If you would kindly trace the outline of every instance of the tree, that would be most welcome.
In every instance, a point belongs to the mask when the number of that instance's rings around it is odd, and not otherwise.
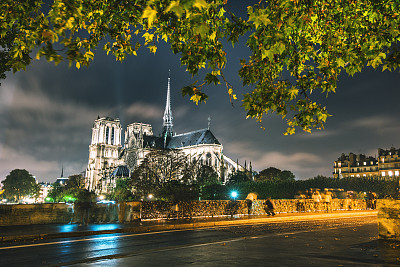
[[[206,165],[202,165],[198,171],[197,180],[196,178],[197,184],[202,185],[215,184],[219,184],[218,175],[215,170],[211,167]]]
[[[132,187],[131,178],[119,177],[121,178],[117,178],[116,182],[116,186],[113,190],[111,194],[111,199],[118,201],[131,201],[135,198],[132,192]]]
[[[239,37],[247,38],[246,44],[250,49],[250,58],[240,60],[239,75],[245,85],[255,85],[254,89],[244,95],[243,104],[248,116],[261,122],[265,115],[275,112],[285,118],[288,125],[287,134],[294,134],[296,126],[308,132],[314,129],[323,129],[329,115],[326,109],[312,93],[319,92],[325,95],[336,91],[338,76],[344,70],[351,76],[368,66],[391,70],[398,68],[400,63],[399,37],[400,3],[396,0],[360,0],[356,1],[328,0],[305,1],[293,0],[261,0],[252,6],[247,7],[247,17],[241,17],[229,10],[236,1],[220,0],[182,0],[178,1],[152,0],[125,1],[59,0],[49,3],[42,0],[23,1],[3,0],[0,5],[1,15],[1,39],[9,38],[1,64],[16,71],[23,69],[32,61],[26,56],[37,50],[36,58],[44,57],[57,64],[65,59],[78,68],[90,65],[97,47],[105,42],[103,49],[114,54],[117,60],[123,60],[129,55],[136,55],[143,46],[155,54],[159,40],[168,42],[173,53],[180,55],[182,65],[186,65],[189,73],[196,76],[201,68],[208,68],[201,83],[196,82],[182,89],[182,93],[196,103],[204,101],[209,97],[201,90],[207,85],[224,83],[230,100],[237,99],[233,89],[223,72],[227,62],[224,44],[240,45]]]
[[[159,191],[159,198],[166,201],[171,201],[176,202],[181,201],[198,200],[199,196],[199,192],[198,187],[197,187],[193,185],[188,185],[176,180],[172,180],[162,184]]]
[[[150,172],[146,165],[147,164],[143,164],[144,162],[139,166],[138,166],[132,174],[131,183],[131,187],[133,191],[136,198],[140,199],[144,199],[150,194],[154,196],[154,195],[158,195],[159,187],[160,189],[161,184],[150,176]]]
[[[80,174],[75,174],[77,175],[72,175],[68,177],[68,180],[65,186],[65,187],[67,190],[72,189],[83,189],[85,186],[85,178]]]
[[[52,202],[62,202],[64,198],[65,194],[65,187],[59,183],[57,182],[56,182],[52,184],[52,187],[49,192],[47,196],[50,198],[51,198]]]
[[[247,172],[241,171],[237,171],[230,174],[229,173],[227,184],[228,185],[240,183],[250,181],[250,179],[247,174]]]
[[[189,159],[182,151],[171,149],[161,149],[157,150],[154,150],[148,153],[138,169],[135,170],[140,177],[145,177],[155,183],[161,183],[182,178],[183,171]]]
[[[24,197],[29,196],[33,197],[37,195],[39,191],[40,187],[36,182],[35,178],[27,171],[24,169],[15,169],[10,172],[10,174],[6,176],[6,180],[2,181],[3,185],[4,193],[7,198],[13,200],[18,201]]]
[[[295,178],[294,174],[290,171],[286,170],[282,171],[281,170],[274,167],[270,167],[266,169],[264,169],[258,173],[255,178],[256,181],[271,180],[295,180]]]
[[[291,171],[285,170],[281,172],[280,176],[279,176],[281,180],[295,180],[295,176]]]
[[[259,173],[256,177],[257,182],[258,181],[263,180],[269,180],[278,179],[279,176],[281,172],[281,170],[274,167],[270,167],[266,169],[264,169],[261,171]]]

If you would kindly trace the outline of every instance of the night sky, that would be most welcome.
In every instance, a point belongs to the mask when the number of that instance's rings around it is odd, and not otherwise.
[[[231,45],[227,45],[228,61],[225,73],[239,98],[232,107],[225,86],[208,86],[205,91],[209,96],[207,103],[197,106],[186,97],[182,97],[180,89],[203,76],[192,78],[180,64],[179,56],[173,54],[165,43],[161,43],[155,55],[148,53],[148,49],[143,49],[137,57],[132,56],[123,62],[116,62],[113,56],[107,56],[100,48],[91,66],[78,70],[63,63],[56,67],[44,60],[34,61],[26,70],[15,74],[9,73],[0,87],[0,180],[4,179],[13,168],[26,169],[40,181],[53,182],[59,176],[64,165],[64,177],[85,171],[88,161],[88,148],[91,138],[91,128],[98,115],[120,118],[123,128],[133,122],[152,123],[154,134],[162,132],[162,118],[165,105],[168,71],[171,70],[171,97],[174,120],[174,130],[177,134],[207,127],[207,118],[211,116],[211,130],[224,147],[224,154],[242,164],[251,162],[254,170],[259,171],[270,166],[292,171],[298,179],[306,179],[319,175],[332,176],[333,163],[341,154],[350,152],[376,156],[378,148],[400,147],[400,123],[398,105],[400,97],[400,73],[367,68],[350,78],[343,72],[339,79],[337,92],[327,97],[314,91],[312,96],[324,103],[333,116],[328,118],[325,130],[308,134],[298,130],[295,136],[283,136],[287,127],[284,120],[275,115],[268,115],[261,124],[267,129],[263,131],[255,120],[246,119],[246,114],[241,105],[242,94],[250,91],[253,87],[243,87],[237,73],[240,67],[239,58],[248,58],[249,52],[243,44],[232,49]]]

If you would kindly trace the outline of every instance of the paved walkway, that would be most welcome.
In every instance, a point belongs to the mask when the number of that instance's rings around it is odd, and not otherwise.
[[[230,216],[218,217],[213,218],[209,217],[194,218],[190,220],[185,219],[165,220],[149,220],[127,224],[117,223],[91,224],[84,226],[77,224],[57,224],[35,225],[7,226],[0,226],[0,240],[4,242],[41,239],[58,238],[118,233],[131,232],[142,232],[159,231],[177,229],[187,229],[245,224],[270,223],[289,221],[320,220],[320,219],[370,216],[377,216],[377,211],[340,211],[342,212],[322,213],[291,213],[277,214],[276,216],[256,215],[236,215],[231,218]]]

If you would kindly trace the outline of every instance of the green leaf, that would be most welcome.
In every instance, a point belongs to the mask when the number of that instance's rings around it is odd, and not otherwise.
[[[337,58],[336,63],[337,63],[339,67],[344,67],[345,65],[345,61],[341,58]]]
[[[142,15],[142,19],[147,19],[148,27],[150,27],[153,23],[156,18],[158,12],[149,6],[147,6],[144,10]]]
[[[193,5],[193,6],[198,8],[201,9],[207,8],[208,6],[207,2],[204,0],[195,0],[194,4]]]

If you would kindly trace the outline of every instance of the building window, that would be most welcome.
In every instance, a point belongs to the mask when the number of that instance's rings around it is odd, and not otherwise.
[[[105,143],[108,144],[109,134],[109,127],[106,127],[106,134]]]
[[[366,165],[366,162],[363,162],[363,165]]]
[[[385,172],[382,172],[382,176],[385,176],[386,175]]]
[[[351,177],[354,177],[354,175],[351,175]]]
[[[338,165],[338,167],[341,167],[341,162],[339,162]]]
[[[360,177],[360,175],[358,174],[355,176]]]
[[[115,131],[114,133],[115,129],[116,128],[112,127],[111,132],[111,144],[114,145],[114,137]]]
[[[388,174],[389,176],[393,176],[393,172],[391,171],[389,171]]]
[[[399,171],[395,171],[395,176],[399,176]]]
[[[363,177],[366,177],[366,174],[363,174]]]

